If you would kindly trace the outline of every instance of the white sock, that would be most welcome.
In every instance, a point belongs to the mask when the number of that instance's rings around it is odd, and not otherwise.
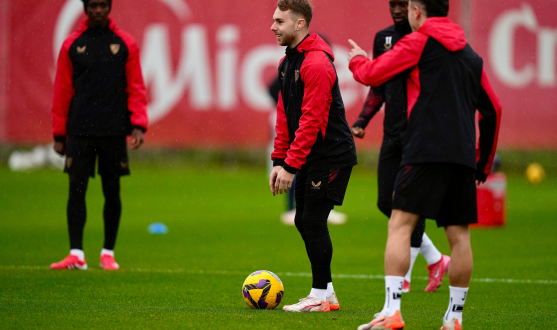
[[[410,266],[408,271],[404,278],[405,278],[406,281],[410,283],[411,281],[411,276],[413,267],[418,255],[420,251],[420,248],[411,247],[411,253]]]
[[[434,245],[430,238],[427,236],[425,232],[424,233],[422,239],[422,243],[420,247],[420,252],[424,257],[429,265],[435,264],[436,263],[440,261],[442,257],[442,255],[437,249]]]
[[[72,255],[77,256],[80,261],[84,261],[84,251],[80,249],[71,249],[70,251],[70,255]]]
[[[464,305],[466,299],[467,293],[469,288],[464,288],[449,286],[450,290],[450,302],[446,313],[444,319],[445,322],[449,322],[454,318],[458,319],[459,322],[462,326],[462,316]]]
[[[327,285],[326,297],[328,298],[329,297],[335,292],[333,286],[332,282],[328,282]]]
[[[327,300],[327,289],[320,289],[312,288],[310,294],[310,296],[315,298],[320,301],[324,301],[323,302]]]
[[[385,304],[382,313],[386,316],[393,316],[397,310],[400,310],[403,282],[405,277],[399,276],[385,276],[386,298]]]
[[[114,250],[110,250],[106,249],[103,248],[101,251],[101,256],[104,255],[109,255],[113,257],[114,257]]]

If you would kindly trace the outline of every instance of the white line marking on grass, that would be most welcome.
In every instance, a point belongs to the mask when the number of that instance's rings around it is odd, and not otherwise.
[[[119,272],[132,272],[155,273],[178,273],[197,274],[220,275],[246,275],[246,272],[234,271],[212,271],[196,270],[174,269],[159,269],[137,268],[125,268],[118,271]],[[553,285],[557,284],[557,280],[538,280],[516,279],[501,279],[479,278],[472,278],[471,282],[496,283],[523,284],[538,284]],[[332,278],[361,279],[383,280],[385,276],[381,275],[349,274],[332,274]],[[50,270],[49,266],[0,266],[0,270]],[[302,277],[311,277],[312,273],[292,272],[277,272],[277,276]],[[429,277],[417,276],[412,278],[414,279],[428,281]],[[105,271],[99,268],[91,268],[86,271]]]

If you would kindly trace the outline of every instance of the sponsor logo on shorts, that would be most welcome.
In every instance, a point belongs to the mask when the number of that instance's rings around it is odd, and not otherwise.
[[[319,190],[322,182],[321,181],[316,184],[312,181],[311,184],[312,182],[312,188],[310,189],[314,189]]]

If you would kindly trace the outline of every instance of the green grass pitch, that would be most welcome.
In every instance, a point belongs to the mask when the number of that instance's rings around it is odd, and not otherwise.
[[[85,229],[84,248],[90,269],[86,271],[51,271],[48,265],[66,256],[69,248],[65,215],[68,186],[67,177],[56,170],[43,170],[29,173],[15,173],[0,167],[0,329],[124,328],[133,329],[355,329],[358,325],[369,321],[382,307],[384,300],[384,281],[378,277],[336,276],[333,281],[342,308],[339,312],[288,314],[279,308],[309,294],[311,278],[298,273],[310,273],[310,268],[302,241],[295,228],[282,225],[278,219],[285,205],[284,196],[273,197],[269,191],[265,170],[243,168],[231,170],[168,166],[138,166],[132,169],[133,175],[122,180],[123,214],[116,250],[116,258],[122,269],[116,272],[102,271],[98,265],[103,240],[102,197],[99,178],[90,181],[87,202],[88,221]],[[501,229],[473,230],[474,273],[464,313],[464,329],[485,329],[554,328],[557,321],[557,180],[550,176],[539,187],[529,185],[521,175],[510,175],[508,185],[507,226]],[[332,270],[335,275],[383,275],[383,256],[386,239],[387,219],[375,208],[376,180],[374,172],[358,166],[354,172],[349,185],[344,206],[336,209],[349,214],[347,225],[330,227],[334,248]],[[402,295],[403,316],[409,329],[438,329],[448,304],[448,280],[434,293],[425,293],[427,271],[424,259],[419,256],[414,269],[411,293]],[[243,302],[240,288],[247,275],[260,268],[278,273],[285,286],[284,300],[277,310],[252,310]],[[450,252],[443,231],[428,220],[427,233],[443,253]],[[150,235],[146,227],[153,222],[164,222],[170,230],[167,235]]]

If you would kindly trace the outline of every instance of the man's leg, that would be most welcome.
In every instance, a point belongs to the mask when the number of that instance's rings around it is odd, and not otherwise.
[[[388,226],[388,236],[385,257],[385,274],[388,276],[396,276],[403,277],[406,273],[408,269],[410,261],[410,240],[412,232],[419,218],[418,215],[400,210],[393,210]]]
[[[408,270],[410,263],[410,237],[419,218],[418,215],[395,209],[392,213],[391,219],[389,220],[387,245],[385,253],[385,265],[386,301],[382,313],[386,316],[393,316],[396,312],[400,310],[401,295],[404,276]]]
[[[304,191],[297,189],[299,185],[305,186],[299,178],[296,189],[296,211],[295,224],[302,237],[306,248],[306,252],[310,261],[313,277],[312,288],[308,297],[293,305],[287,305],[282,308],[286,311],[302,312],[309,311],[329,311],[330,307],[327,301],[327,289],[329,285],[332,291],[332,284],[330,266],[332,255],[332,245],[328,231],[327,224],[327,218],[329,213],[333,206],[332,202],[325,199],[319,199],[299,197],[303,195]]]
[[[410,291],[411,276],[414,264],[420,251],[420,247],[422,244],[422,238],[424,234],[425,228],[425,218],[421,217],[418,221],[413,231],[411,236],[410,251],[410,263],[408,271],[405,275],[403,287],[403,293],[411,292]]]
[[[85,199],[89,178],[87,175],[73,174],[73,173],[69,175],[70,190],[69,188],[69,197],[67,207],[67,217],[70,242],[70,249],[75,251],[72,253],[80,253],[77,251],[81,251],[80,259],[83,259],[83,233],[86,220],[86,206]]]
[[[307,254],[311,264],[313,279],[310,295],[321,301],[327,301],[327,289],[328,285],[332,288],[330,265],[332,257],[332,244],[329,234],[327,224],[327,218],[331,209],[333,208],[333,203],[325,199],[304,198],[297,197],[301,194],[297,194],[295,225],[303,238]]]
[[[69,197],[67,207],[67,219],[70,242],[70,255],[59,262],[50,265],[50,269],[77,269],[86,270],[88,267],[86,263],[82,245],[83,245],[83,232],[86,220],[86,211],[85,198],[88,182],[88,175],[78,174],[75,171],[69,174],[70,187],[69,192]]]
[[[89,138],[69,137],[67,145],[67,151],[64,172],[68,173],[69,179],[69,195],[67,207],[67,219],[70,243],[70,255],[59,262],[51,264],[51,269],[87,269],[83,249],[83,233],[86,220],[86,206],[85,197],[88,185],[89,176],[94,176],[96,153],[95,149]]]
[[[122,209],[120,194],[120,175],[130,175],[127,153],[126,136],[121,137],[99,138],[97,142],[99,150],[99,173],[101,177],[103,193],[105,199],[105,203],[103,213],[105,237],[104,245],[101,251],[100,266],[106,270],[118,270],[119,266],[114,259],[114,248],[118,231]]]
[[[401,316],[400,309],[404,277],[405,274],[408,270],[410,262],[410,237],[419,219],[419,215],[396,209],[393,209],[388,228],[389,228],[385,258],[385,287],[386,297],[383,309],[370,323],[361,325],[358,330],[391,329],[403,329],[405,324]]]
[[[112,251],[115,245],[121,214],[122,206],[120,196],[120,176],[113,176],[105,175],[101,176],[103,193],[105,198],[104,210],[103,214],[104,218],[104,231],[105,233],[104,250]]]
[[[436,291],[438,287],[440,287],[444,278],[448,271],[448,267],[450,263],[451,258],[446,255],[442,255],[439,251],[435,246],[429,237],[424,233],[420,249],[420,253],[424,256],[428,264],[427,268],[429,272],[429,280],[424,292],[432,292]]]
[[[458,321],[458,324],[462,325],[462,313],[467,294],[470,281],[472,276],[473,264],[473,260],[472,251],[470,243],[470,234],[468,225],[456,225],[445,227],[446,234],[448,239],[451,251],[451,261],[449,265],[450,301],[447,311],[444,318],[444,322],[449,323]]]
[[[332,282],[330,265],[332,260],[333,248],[327,225],[327,220],[329,213],[333,207],[333,202],[326,199],[318,199],[310,198],[305,201],[304,213],[302,219],[303,224],[309,249],[308,254],[311,264],[313,279],[311,295],[321,301],[327,301],[326,292],[328,283]]]

